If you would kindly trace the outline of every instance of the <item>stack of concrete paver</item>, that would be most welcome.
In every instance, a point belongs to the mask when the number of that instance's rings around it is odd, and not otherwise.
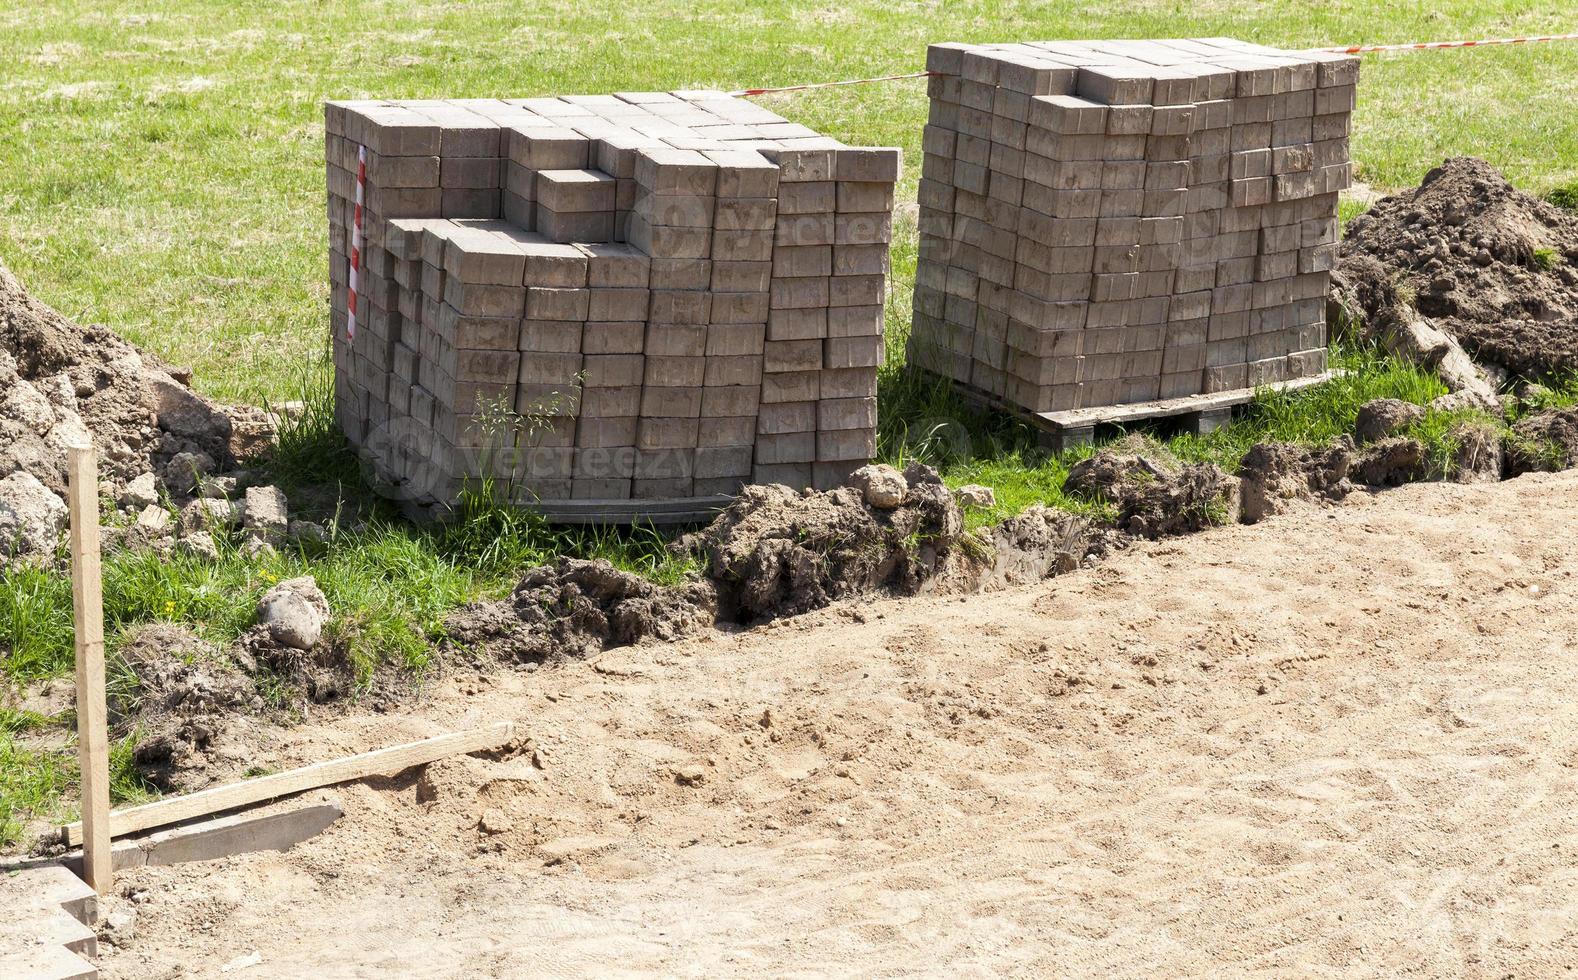
[[[898,150],[847,147],[751,103],[709,91],[530,99],[330,103],[326,106],[333,342],[338,422],[391,490],[418,503],[453,504],[467,479],[491,477],[526,500],[676,499],[731,493],[750,481],[821,487],[836,485],[875,453],[876,372],[883,355],[882,317]],[[355,337],[346,337],[358,149],[367,156]]]
[[[920,192],[920,252],[915,289],[911,360],[944,376],[1037,413],[1229,391],[1319,375],[1326,370],[1325,294],[1338,234],[1337,196],[1351,181],[1348,134],[1358,72],[1357,59],[1320,53],[1282,51],[1223,38],[1185,40],[933,45],[928,52],[931,103]]]

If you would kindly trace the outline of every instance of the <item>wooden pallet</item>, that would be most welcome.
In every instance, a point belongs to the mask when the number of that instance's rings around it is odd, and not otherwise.
[[[1197,434],[1209,433],[1229,423],[1236,407],[1246,404],[1264,392],[1292,392],[1314,387],[1335,377],[1338,372],[1329,370],[1319,375],[1261,386],[1159,400],[1040,413],[1032,412],[967,384],[955,380],[954,387],[966,399],[990,409],[1003,412],[1023,421],[1037,431],[1040,444],[1056,452],[1092,443],[1098,425],[1125,425],[1158,418],[1179,418],[1187,429]]]
[[[708,496],[658,500],[637,500],[633,499],[544,501],[522,506],[541,513],[549,522],[578,525],[630,524],[676,525],[710,523],[716,515],[731,504],[735,498],[729,495]]]
[[[710,523],[717,514],[729,506],[736,499],[730,495],[707,496],[658,500],[638,499],[576,499],[522,503],[520,507],[539,513],[551,523],[573,525],[626,525],[647,524],[662,526]],[[443,523],[453,518],[452,510],[431,504],[420,504],[407,500],[395,500],[395,504],[406,518],[418,524]]]

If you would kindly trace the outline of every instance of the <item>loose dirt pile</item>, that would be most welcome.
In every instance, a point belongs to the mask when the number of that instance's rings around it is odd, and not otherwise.
[[[1578,707],[1569,685],[1578,631],[1578,473],[1478,485],[1418,484],[1327,510],[1302,509],[1268,526],[1226,527],[1186,539],[1138,542],[1116,559],[1035,585],[983,595],[848,602],[756,630],[620,648],[548,672],[452,670],[409,710],[321,719],[254,739],[255,766],[277,770],[497,721],[516,721],[530,748],[506,759],[457,757],[397,776],[334,787],[346,817],[290,851],[117,873],[115,901],[137,912],[130,938],[100,945],[106,977],[510,977],[624,975],[1560,976],[1574,961],[1578,892],[1571,850]]]
[[[562,558],[554,565],[530,569],[506,601],[473,603],[452,614],[445,626],[447,641],[452,647],[515,663],[536,664],[586,658],[606,648],[634,643],[649,636],[667,642],[712,625],[717,619],[717,594],[711,582],[703,580],[672,587],[660,586],[640,576],[618,570],[607,561]]]
[[[1530,380],[1578,370],[1578,216],[1520,192],[1483,159],[1451,158],[1427,174],[1419,188],[1385,198],[1346,226],[1332,288],[1352,310],[1370,319],[1382,318],[1401,300],[1454,338],[1480,363]]]
[[[961,504],[931,468],[916,464],[903,471],[875,464],[858,471],[846,486],[823,492],[799,491],[780,485],[751,486],[708,527],[674,542],[675,550],[695,557],[702,566],[695,580],[664,587],[600,561],[565,560],[529,571],[507,601],[474,603],[452,614],[445,627],[447,645],[461,653],[532,664],[584,658],[649,637],[668,641],[715,626],[753,625],[818,609],[843,598],[874,593],[893,595],[968,592],[1036,581],[1074,569],[1112,545],[1081,518],[1037,506],[977,534],[966,534]]]
[[[1212,526],[1238,521],[1240,509],[1238,481],[1213,464],[1182,464],[1160,445],[1139,435],[1132,435],[1074,465],[1065,480],[1064,491],[1089,499],[1110,502],[1117,510],[1117,526],[1126,532],[1149,539],[1191,533]]]
[[[233,439],[253,446],[267,422],[254,410],[226,410],[189,390],[187,376],[100,326],[79,326],[29,295],[10,271],[0,264],[0,559],[51,553],[65,521],[66,447],[91,441],[99,452],[99,475],[114,496],[130,495],[140,507],[153,502],[161,490],[191,496],[197,476],[219,473],[236,465]]]

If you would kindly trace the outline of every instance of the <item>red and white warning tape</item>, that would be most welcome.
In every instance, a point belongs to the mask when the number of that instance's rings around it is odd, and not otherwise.
[[[725,94],[732,96],[754,96],[861,84],[923,77],[927,77],[937,73],[923,70],[916,72],[868,78],[806,84],[773,88],[759,88],[734,91]]]
[[[1557,41],[1578,40],[1578,33],[1553,35],[1487,39],[1425,42],[1398,44],[1364,45],[1310,49],[1327,53],[1350,54],[1476,47],[1481,46],[1510,45]],[[867,78],[804,84],[771,88],[755,88],[732,91],[725,94],[737,97],[795,92],[888,81],[927,77],[939,73],[922,71]]]
[[[357,324],[359,274],[363,244],[363,215],[366,175],[366,146],[358,146],[358,168],[356,178],[348,286],[347,340],[354,340]]]
[[[1364,45],[1315,49],[1330,53],[1353,54],[1381,52],[1461,48],[1501,45],[1509,45],[1568,40],[1578,40],[1578,34],[1553,35],[1488,39],[1426,42],[1399,44]]]

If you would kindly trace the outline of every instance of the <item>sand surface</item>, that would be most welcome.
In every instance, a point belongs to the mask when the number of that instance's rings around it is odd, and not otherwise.
[[[1140,547],[1096,569],[993,595],[848,604],[755,632],[617,650],[559,670],[448,675],[413,715],[350,718],[301,728],[279,768],[497,719],[518,719],[534,744],[513,759],[453,759],[392,779],[306,795],[341,799],[347,816],[294,851],[124,874],[124,887],[143,893],[133,941],[101,959],[109,977],[209,976],[254,951],[261,960],[226,977],[918,974],[1152,975],[1555,975],[1578,965],[1578,588],[1578,472],[1485,486],[1417,485],[1268,521]]]

